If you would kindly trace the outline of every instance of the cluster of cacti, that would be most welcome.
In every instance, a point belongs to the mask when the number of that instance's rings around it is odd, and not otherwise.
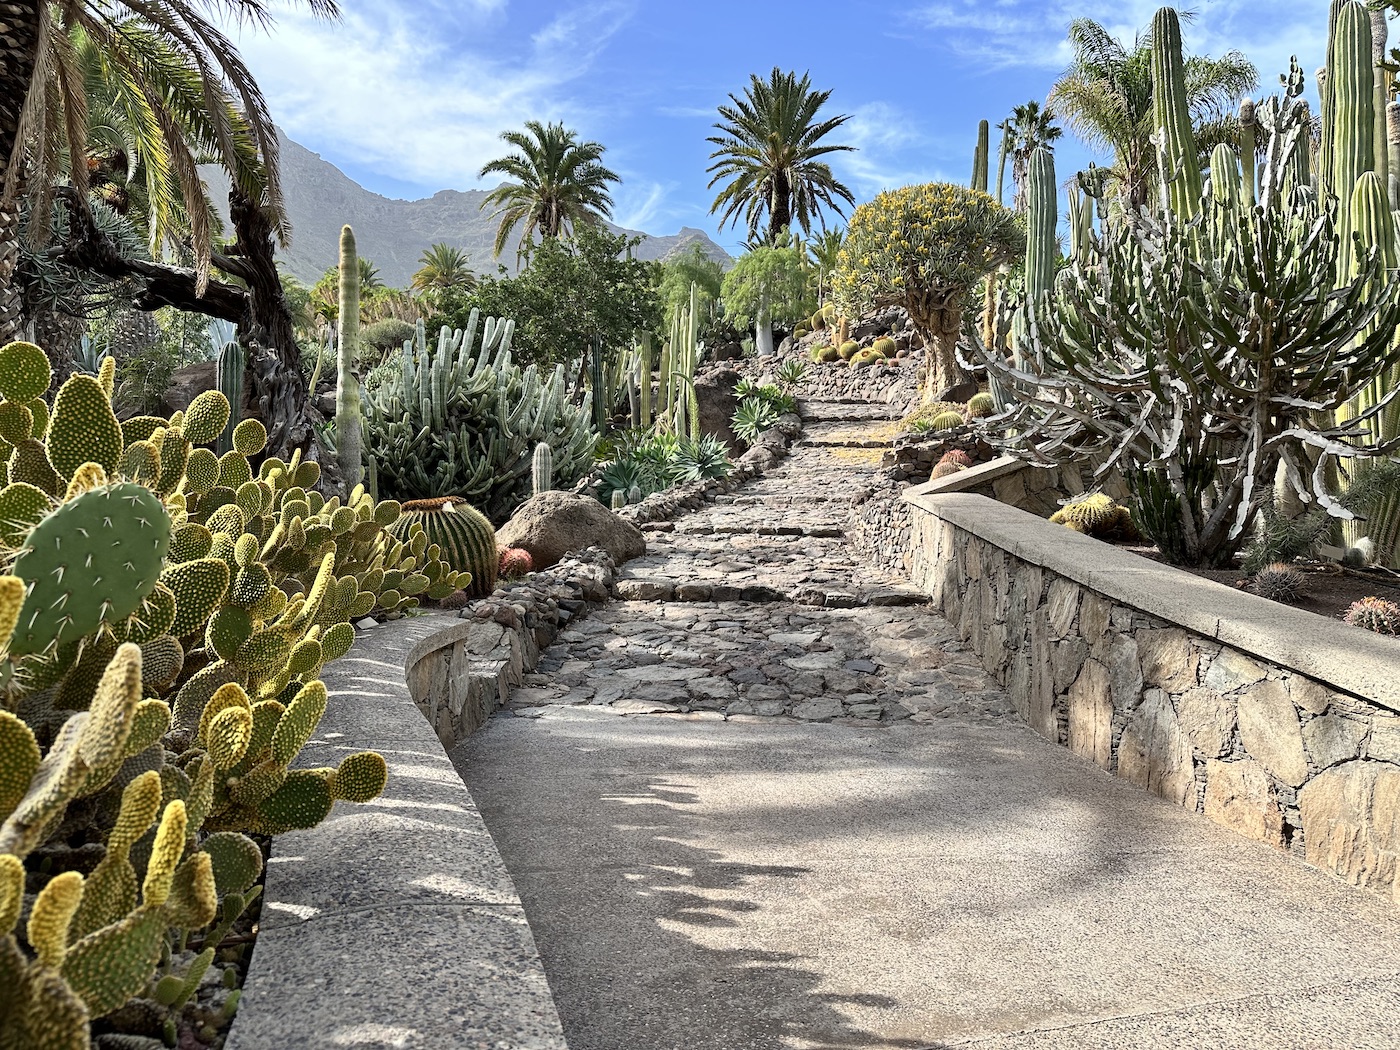
[[[531,573],[534,569],[532,557],[529,552],[521,548],[510,547],[500,550],[499,567],[499,576],[506,579],[515,579]]]
[[[1065,504],[1049,518],[1052,523],[1062,525],[1074,531],[1099,538],[1126,538],[1132,536],[1135,531],[1130,511],[1114,502],[1110,497],[1102,493],[1092,493],[1077,498]]]
[[[368,452],[376,462],[379,484],[386,493],[402,500],[460,496],[498,522],[505,519],[528,495],[533,452],[541,441],[551,445],[555,478],[568,481],[590,466],[597,437],[591,425],[589,407],[571,404],[562,366],[543,377],[533,365],[523,370],[514,364],[509,348],[513,322],[487,319],[477,346],[478,313],[473,310],[466,330],[442,330],[435,348],[430,351],[420,322],[414,342],[404,344],[401,373],[393,380],[363,395]]]
[[[39,397],[49,387],[49,363],[40,348],[19,342],[0,349],[0,410],[5,455],[0,464],[0,557],[10,573],[0,577],[0,973],[0,1045],[21,1047],[88,1046],[88,1022],[132,1001],[164,1018],[185,1007],[214,955],[211,947],[185,965],[171,949],[194,931],[209,928],[203,942],[215,946],[255,894],[262,853],[247,833],[269,834],[318,824],[336,800],[367,801],[382,791],[388,773],[382,756],[367,752],[347,756],[334,768],[294,769],[328,702],[320,670],[353,644],[352,617],[416,604],[412,594],[448,594],[465,580],[446,570],[419,530],[404,544],[384,534],[400,510],[356,492],[347,506],[311,491],[320,477],[316,464],[265,459],[256,477],[248,458],[263,452],[267,433],[256,419],[237,423],[222,457],[209,448],[225,430],[232,410],[222,393],[207,391],[170,419],[141,416],[118,423],[110,403],[113,366],[67,380],[50,409]],[[36,893],[23,930],[16,925],[29,892]]]
[[[442,497],[404,502],[401,516],[388,527],[389,534],[402,541],[407,541],[420,529],[428,543],[439,550],[442,561],[456,573],[470,573],[470,581],[457,585],[473,597],[488,597],[495,589],[499,563],[494,528],[489,520],[460,497]]]
[[[1359,627],[1382,635],[1400,635],[1400,604],[1374,596],[1369,596],[1355,602],[1348,608],[1343,620],[1349,625]]]
[[[1275,562],[1258,571],[1249,581],[1249,589],[1258,596],[1283,603],[1292,603],[1299,598],[1305,579],[1304,574],[1292,565],[1284,562]]]
[[[801,340],[810,334],[811,330],[806,324],[800,324],[793,329],[793,340]]]

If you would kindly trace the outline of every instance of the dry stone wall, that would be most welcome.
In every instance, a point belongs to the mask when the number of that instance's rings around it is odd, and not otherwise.
[[[1400,684],[1400,643],[1283,606],[1138,558],[973,494],[938,495],[911,489],[912,576],[967,641],[1028,723],[1041,734],[1102,768],[1248,837],[1291,852],[1360,886],[1400,899]]]

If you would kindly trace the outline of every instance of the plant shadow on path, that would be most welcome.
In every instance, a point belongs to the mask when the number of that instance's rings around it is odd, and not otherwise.
[[[739,949],[716,949],[697,942],[685,929],[744,929],[745,918],[763,907],[749,897],[778,898],[803,891],[791,885],[811,871],[802,865],[759,865],[725,861],[719,851],[687,844],[704,820],[698,795],[680,778],[655,777],[641,790],[619,792],[618,779],[583,776],[569,786],[579,789],[569,802],[594,811],[587,830],[612,832],[614,841],[579,841],[541,868],[538,845],[530,841],[541,829],[523,827],[497,807],[502,800],[477,784],[477,802],[517,886],[543,959],[570,1050],[856,1050],[923,1050],[928,1042],[887,1038],[854,1025],[840,1008],[894,1009],[899,1001],[880,994],[839,995],[818,990],[830,977],[812,960],[791,952],[768,950],[761,944]],[[465,774],[471,767],[461,750],[453,756]]]

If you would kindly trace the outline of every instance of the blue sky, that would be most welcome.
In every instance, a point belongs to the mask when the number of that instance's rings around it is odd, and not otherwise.
[[[1074,16],[1091,16],[1127,38],[1149,21],[1157,3],[1143,0],[811,0],[807,2],[626,0],[342,0],[345,18],[332,25],[283,9],[271,37],[246,30],[234,34],[278,121],[291,137],[331,161],[362,185],[388,196],[418,199],[443,188],[479,189],[479,166],[503,151],[497,135],[530,119],[559,120],[607,146],[607,163],[622,175],[614,217],[623,226],[669,235],[683,225],[704,229],[734,254],[745,236],[742,229],[719,230],[709,208],[707,135],[726,96],[775,66],[810,73],[815,87],[832,90],[828,110],[853,116],[839,134],[859,152],[835,156],[832,166],[861,202],[886,188],[935,179],[968,180],[978,119],[1001,120],[1015,104],[1044,96],[1067,60],[1063,29]],[[1310,72],[1322,63],[1328,0],[1198,0],[1185,33],[1188,50],[1213,54],[1239,48],[1260,67],[1262,92],[1272,91],[1293,52]],[[1091,159],[1069,140],[1057,152],[1062,177]]]

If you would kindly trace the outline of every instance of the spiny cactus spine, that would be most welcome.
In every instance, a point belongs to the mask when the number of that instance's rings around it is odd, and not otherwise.
[[[347,224],[341,231],[339,265],[338,366],[336,401],[336,442],[339,464],[346,486],[351,489],[361,484],[364,476],[361,428],[362,414],[358,382],[353,371],[356,351],[359,343],[360,275],[354,232]]]

